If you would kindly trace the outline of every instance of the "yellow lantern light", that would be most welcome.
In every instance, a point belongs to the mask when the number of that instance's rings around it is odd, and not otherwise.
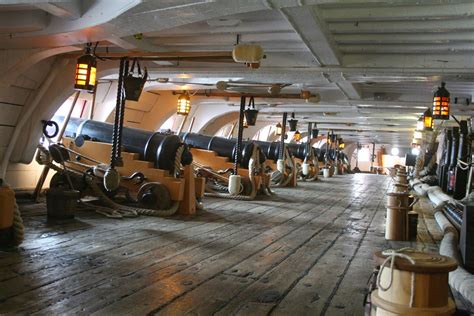
[[[450,95],[449,91],[445,88],[446,83],[442,81],[441,85],[436,92],[433,97],[433,113],[432,118],[435,119],[445,120],[449,120],[450,114],[449,115],[450,109],[450,104],[449,106],[450,100]]]
[[[187,92],[183,92],[178,98],[177,109],[177,114],[180,115],[187,116],[190,112],[191,107],[190,102],[190,97],[188,93]]]
[[[345,148],[345,144],[342,138],[341,139],[340,137],[339,142],[338,148],[341,150],[343,150]]]
[[[424,130],[431,131],[433,130],[433,118],[432,113],[430,109],[428,109],[424,112],[423,116],[424,128]]]
[[[89,45],[86,49],[86,54],[78,58],[76,65],[75,74],[75,83],[74,88],[77,90],[92,92],[94,91],[96,85],[97,75],[97,64],[95,56],[90,53],[90,48]]]
[[[301,134],[297,129],[293,136],[293,139],[297,142],[298,142],[302,139],[302,135]]]
[[[275,132],[277,136],[281,136],[282,132],[282,125],[279,123],[277,123],[276,126],[276,132]]]

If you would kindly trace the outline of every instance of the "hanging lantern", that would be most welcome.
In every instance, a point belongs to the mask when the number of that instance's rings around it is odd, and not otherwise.
[[[255,109],[254,97],[250,97],[248,108],[244,111],[245,116],[248,126],[255,126],[258,114],[259,111]]]
[[[419,131],[423,131],[424,127],[424,121],[422,116],[421,115],[417,121],[416,130]]]
[[[424,128],[424,130],[431,131],[433,130],[433,118],[432,113],[430,109],[428,109],[424,112],[423,116]]]
[[[275,133],[277,136],[281,136],[282,132],[282,127],[281,123],[277,123],[275,127],[276,129]]]
[[[243,126],[242,124],[243,128],[248,128],[248,126],[249,126],[245,115],[244,114],[243,121]]]
[[[288,121],[290,127],[290,131],[293,132],[295,132],[297,129],[298,120],[295,119],[295,113],[293,112],[291,116],[291,119],[289,120]]]
[[[450,99],[450,95],[449,91],[445,88],[445,82],[441,82],[441,87],[438,87],[438,89],[434,95],[433,100],[433,110],[432,119],[449,120],[449,114],[450,110],[449,107]]]
[[[315,122],[314,125],[311,131],[311,136],[313,139],[318,137],[319,133],[319,129],[317,129],[317,125]]]
[[[293,136],[293,139],[297,142],[298,142],[302,139],[302,135],[301,134],[297,129]]]
[[[75,77],[75,82],[74,89],[84,91],[93,92],[95,88],[96,84],[97,66],[96,58],[91,52],[91,48],[89,43],[86,49],[85,55],[79,57],[76,64]]]
[[[345,148],[345,144],[342,138],[339,138],[339,143],[338,147],[341,151],[342,150]]]
[[[180,115],[186,116],[189,114],[190,110],[190,97],[188,93],[187,92],[183,92],[178,98],[177,109],[177,114]]]

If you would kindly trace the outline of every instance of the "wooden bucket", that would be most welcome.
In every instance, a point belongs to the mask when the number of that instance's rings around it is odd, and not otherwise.
[[[387,206],[386,222],[385,235],[385,240],[395,240],[402,241],[406,239],[406,227],[408,207],[391,207]]]
[[[392,315],[452,315],[455,310],[455,306],[449,296],[448,273],[456,269],[458,265],[454,259],[434,253],[429,253],[415,251],[411,252],[402,252],[415,260],[414,264],[404,258],[396,257],[393,273],[393,279],[391,269],[388,262],[385,268],[380,270],[380,285],[389,288],[384,291],[380,288],[372,292],[371,297],[371,301],[376,307],[375,315],[379,316]],[[381,251],[374,253],[375,260],[380,266],[385,261],[386,257]],[[409,306],[413,296],[413,305]],[[414,283],[412,283],[412,272],[414,279]]]

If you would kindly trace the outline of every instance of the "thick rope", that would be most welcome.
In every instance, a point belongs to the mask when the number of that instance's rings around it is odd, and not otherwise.
[[[249,178],[251,185],[251,194],[247,196],[243,195],[232,195],[228,193],[220,193],[214,192],[210,193],[206,193],[206,196],[222,198],[239,200],[243,200],[247,201],[254,200],[257,194],[257,189],[255,185],[255,181],[254,174],[256,168],[259,161],[259,154],[258,150],[254,147],[251,158],[250,158],[248,167],[249,173]]]
[[[409,248],[400,248],[402,249],[395,250],[391,249],[383,251],[382,254],[388,257],[384,261],[380,267],[379,273],[377,277],[377,286],[380,290],[385,292],[391,287],[393,282],[394,268],[396,258],[402,258],[408,260],[412,264],[416,264],[415,260],[408,255],[402,252],[413,252],[416,250]],[[388,263],[390,261],[390,280],[388,286],[383,286],[381,283],[381,276],[383,271]],[[415,291],[415,273],[411,271],[411,278],[410,301],[409,306],[413,307]]]
[[[291,171],[291,172],[286,178],[283,173],[282,176],[282,177],[279,182],[274,186],[279,187],[285,187],[289,184],[291,180],[294,176],[294,173],[297,172],[296,167],[292,158],[287,149],[286,149],[284,153],[285,157],[285,162],[288,162],[289,167]]]
[[[20,211],[18,206],[16,202],[14,203],[13,218],[13,244],[16,246],[20,245],[23,242],[24,238],[24,226]]]

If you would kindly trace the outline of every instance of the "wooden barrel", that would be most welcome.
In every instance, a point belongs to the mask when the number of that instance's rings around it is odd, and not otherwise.
[[[391,192],[387,193],[387,206],[392,207],[408,207],[409,205],[409,196],[408,192]]]
[[[385,239],[388,240],[395,240],[402,241],[406,239],[406,226],[408,207],[391,207],[387,206],[386,222]]]
[[[455,310],[455,306],[449,296],[448,273],[456,269],[458,265],[454,259],[434,253],[430,253],[416,251],[412,252],[402,252],[415,260],[414,264],[404,258],[396,257],[392,280],[392,272],[389,265],[380,271],[380,283],[382,287],[387,287],[391,282],[391,286],[385,291],[380,288],[372,292],[371,297],[371,301],[376,307],[376,311],[375,315],[379,316],[392,315],[452,315]],[[374,253],[375,261],[380,265],[385,261],[386,257],[381,251]],[[413,294],[413,305],[409,305]],[[414,283],[412,283],[412,272],[414,275]]]

